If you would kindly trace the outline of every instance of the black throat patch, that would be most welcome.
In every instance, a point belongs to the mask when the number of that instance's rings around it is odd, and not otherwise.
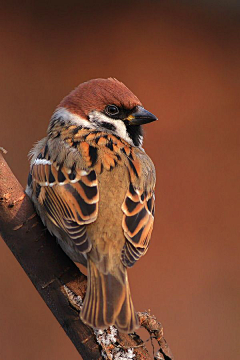
[[[129,125],[129,123],[128,121],[124,121],[126,128],[128,134],[132,141],[135,146],[140,146],[142,145],[143,135],[143,131],[142,126],[138,125]]]

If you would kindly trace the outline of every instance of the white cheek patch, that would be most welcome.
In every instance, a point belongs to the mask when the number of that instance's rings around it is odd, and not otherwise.
[[[52,117],[52,120],[56,119],[61,118],[65,121],[63,122],[70,122],[75,125],[81,126],[87,128],[95,128],[90,122],[90,121],[84,119],[77,115],[70,112],[70,111],[63,107],[59,107],[54,113]]]
[[[132,140],[129,136],[125,125],[123,121],[119,119],[112,119],[105,115],[97,111],[93,111],[89,116],[90,121],[92,126],[93,124],[95,128],[99,130],[101,129],[104,131],[109,131],[115,134],[120,137],[126,141],[130,144],[133,145],[133,141]],[[107,126],[104,127],[104,123],[110,125],[108,129]],[[111,128],[112,125],[112,130]]]
[[[84,119],[77,115],[72,113],[64,107],[59,107],[61,108],[57,108],[53,115],[50,123],[56,119],[61,119],[65,122],[69,122],[75,125],[80,126],[84,128],[95,129],[104,131],[108,131],[115,134],[129,143],[129,144],[134,145],[133,142],[128,133],[125,125],[123,121],[119,119],[119,120],[112,119],[98,111],[92,111],[89,115],[89,120]],[[109,124],[109,127],[106,125]],[[104,124],[102,124],[105,123],[105,127]]]

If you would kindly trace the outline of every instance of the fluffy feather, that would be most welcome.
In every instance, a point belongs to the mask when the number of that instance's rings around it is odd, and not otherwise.
[[[47,137],[40,141],[31,152],[32,159],[26,192],[32,198],[37,210],[50,232],[55,235],[64,251],[75,261],[88,266],[88,288],[81,315],[82,320],[89,325],[98,328],[104,328],[114,324],[121,331],[130,333],[137,328],[138,322],[131,298],[127,275],[127,267],[131,266],[147,251],[153,226],[154,206],[155,169],[151,160],[129,134],[126,124],[133,116],[131,115],[141,103],[127,87],[115,79],[93,79],[79,86],[62,101],[53,115],[48,130]],[[105,106],[109,104],[121,105],[122,118],[109,118],[104,112]],[[136,135],[142,136],[139,126]]]

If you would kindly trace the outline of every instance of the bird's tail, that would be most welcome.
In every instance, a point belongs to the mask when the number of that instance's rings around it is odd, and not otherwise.
[[[81,313],[81,317],[82,321],[92,327],[100,329],[105,329],[114,324],[120,332],[132,333],[138,326],[138,319],[134,309],[131,297],[126,268],[121,264],[117,267],[115,267],[113,271],[106,274],[100,272],[92,260],[88,259],[88,282],[86,295]]]

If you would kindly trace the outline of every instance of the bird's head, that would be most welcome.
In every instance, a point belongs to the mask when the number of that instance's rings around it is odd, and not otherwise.
[[[60,103],[52,117],[52,122],[60,119],[65,122],[75,124],[86,128],[110,132],[122,138],[134,146],[141,146],[143,138],[142,125],[153,121],[157,120],[156,116],[144,109],[140,101],[124,84],[113,78],[106,79],[95,79],[81,84],[67,96]]]

